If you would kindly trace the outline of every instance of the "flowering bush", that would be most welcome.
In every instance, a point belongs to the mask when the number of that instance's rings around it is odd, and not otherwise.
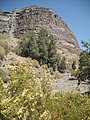
[[[28,66],[28,63],[24,61],[21,61],[21,62],[16,65],[18,66],[9,66],[10,73],[9,84],[7,89],[6,92],[4,91],[3,84],[2,80],[0,78],[0,98],[3,98],[1,99],[0,100],[0,119],[3,120],[89,120],[90,118],[90,97],[85,95],[82,95],[78,93],[77,94],[69,93],[63,94],[57,93],[53,93],[51,87],[51,78],[50,74],[48,70],[42,70],[42,72],[38,73],[38,76],[35,74],[32,68],[32,66]]]

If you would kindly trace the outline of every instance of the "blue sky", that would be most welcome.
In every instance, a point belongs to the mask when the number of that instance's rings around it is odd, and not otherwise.
[[[90,40],[90,0],[0,0],[0,10],[6,11],[10,11],[14,9],[15,8],[22,8],[27,6],[36,5],[43,6],[51,8],[64,20],[75,34],[76,37],[78,41],[81,48],[82,48],[81,43],[80,45],[81,40],[88,41]]]

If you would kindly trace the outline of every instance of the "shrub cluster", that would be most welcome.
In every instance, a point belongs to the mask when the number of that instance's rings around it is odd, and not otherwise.
[[[11,71],[11,75],[9,80],[9,84],[6,93],[3,87],[3,82],[0,78],[0,119],[3,120],[90,120],[90,96],[82,95],[78,93],[68,93],[62,94],[55,92],[57,93],[53,93],[51,87],[51,78],[49,72],[49,71],[44,70],[46,71],[40,72],[43,74],[39,74],[37,78],[34,72],[33,73],[32,67],[28,66],[28,65],[26,62],[22,61],[16,66],[9,66],[9,70]]]
[[[62,58],[62,60],[59,54],[57,54],[56,43],[56,42],[55,38],[44,29],[41,29],[37,35],[33,32],[31,32],[25,36],[24,36],[19,44],[19,46],[17,52],[20,55],[26,57],[32,57],[30,58],[38,60],[40,64],[46,64],[50,67],[53,67],[54,71],[57,67],[58,69],[58,70],[67,68],[66,67],[66,65],[65,58]]]
[[[80,55],[79,64],[79,66],[77,70],[74,74],[77,78],[80,83],[81,79],[83,81],[88,80],[90,84],[90,42],[83,42],[82,40],[82,43],[86,50],[83,50]]]
[[[6,36],[2,35],[0,35],[0,59],[4,59],[2,58],[9,52],[9,48],[8,44],[6,40]]]

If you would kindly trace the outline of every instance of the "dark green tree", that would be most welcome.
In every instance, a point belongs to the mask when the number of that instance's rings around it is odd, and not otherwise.
[[[64,59],[62,56],[62,59],[58,57],[59,55],[57,54],[56,41],[54,37],[45,30],[47,29],[41,29],[37,35],[33,32],[31,32],[24,37],[23,38],[19,44],[19,55],[26,57],[32,57],[30,58],[38,60],[40,64],[47,64],[49,68],[50,67],[54,67],[53,68],[54,71],[58,66],[61,69],[66,69],[65,57]]]
[[[82,42],[83,46],[87,49],[83,51],[82,51],[80,55],[79,63],[79,67],[76,73],[76,76],[79,81],[82,81],[80,80],[84,81],[87,80],[85,79],[90,80],[90,43],[88,42]]]
[[[34,32],[30,32],[30,33],[26,35],[26,36],[22,38],[21,42],[19,44],[19,54],[22,56],[26,57],[30,57],[34,59],[38,59],[39,57],[39,51],[38,47],[37,40],[36,36]]]
[[[58,57],[57,53],[56,44],[55,38],[51,35],[49,37],[50,44],[49,42],[48,51],[48,64],[49,66],[54,68],[54,71],[56,69],[57,65],[57,55]]]
[[[55,38],[44,29],[41,29],[39,33],[38,34],[38,45],[40,57],[40,61],[44,64],[46,64],[50,67],[53,67],[54,69],[54,71],[57,66],[57,55],[56,42]]]

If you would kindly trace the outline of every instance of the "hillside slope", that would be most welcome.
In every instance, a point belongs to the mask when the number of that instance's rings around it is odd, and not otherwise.
[[[68,57],[68,54],[71,58],[75,56],[76,57],[75,55],[78,55],[80,50],[79,47],[77,40],[74,34],[70,28],[68,26],[62,19],[62,18],[57,15],[52,9],[36,6],[31,6],[24,8],[20,9],[16,9],[11,12],[4,12],[0,11],[0,33],[3,34],[9,34],[11,38],[11,41],[16,42],[17,42],[17,39],[14,38],[19,38],[24,34],[32,30],[33,30],[37,33],[41,28],[45,28],[48,32],[55,36],[55,37],[57,40],[57,46],[58,52],[62,53],[63,54],[65,53]]]

